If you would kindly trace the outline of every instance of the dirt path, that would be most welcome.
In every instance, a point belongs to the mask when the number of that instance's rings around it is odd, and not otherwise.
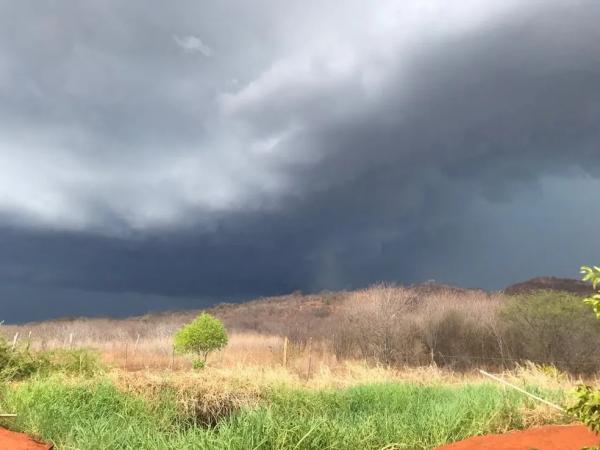
[[[40,443],[35,441],[26,435],[21,433],[17,433],[1,428],[0,429],[0,450],[51,450],[53,445]]]
[[[463,441],[441,447],[437,450],[555,450],[580,450],[584,447],[600,445],[600,436],[594,434],[585,427],[580,425],[570,425],[568,426],[549,426],[498,435],[477,436]]]

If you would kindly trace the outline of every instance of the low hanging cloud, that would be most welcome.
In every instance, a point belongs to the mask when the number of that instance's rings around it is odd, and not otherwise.
[[[196,53],[198,52],[207,57],[211,56],[213,53],[212,49],[199,38],[195,36],[191,35],[181,37],[176,35],[173,37],[176,44],[185,51],[189,53]]]
[[[592,207],[574,198],[600,187],[600,68],[599,31],[600,7],[595,1],[386,1],[367,7],[362,1],[261,1],[256,3],[183,1],[175,6],[156,2],[97,2],[48,6],[31,1],[0,3],[0,218],[12,259],[0,260],[0,277],[12,284],[111,292],[130,292],[180,298],[234,298],[293,290],[353,287],[383,279],[411,282],[430,278],[493,288],[534,274],[569,275],[600,250],[585,237],[598,218]],[[38,257],[38,248],[48,249],[48,260]]]

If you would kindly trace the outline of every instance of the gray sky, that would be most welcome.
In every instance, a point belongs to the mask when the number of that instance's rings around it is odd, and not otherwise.
[[[153,309],[182,308],[291,291],[350,288],[382,280],[409,283],[428,279],[493,289],[536,275],[576,276],[580,264],[600,262],[600,242],[597,231],[600,215],[591,197],[598,190],[600,170],[600,3],[594,0],[386,0],[374,2],[352,0],[158,1],[0,1],[0,308],[6,321],[84,314],[131,314]]]

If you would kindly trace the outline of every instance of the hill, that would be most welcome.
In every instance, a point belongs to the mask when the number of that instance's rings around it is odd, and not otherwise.
[[[568,292],[582,295],[583,296],[591,294],[593,291],[590,284],[584,282],[576,279],[552,277],[537,277],[529,280],[511,285],[505,288],[503,292],[508,295],[526,294],[538,290],[548,290]]]
[[[99,339],[108,339],[109,335],[118,334],[125,338],[133,338],[159,334],[169,334],[184,324],[189,322],[201,312],[205,311],[221,319],[229,330],[240,332],[255,332],[268,335],[286,335],[293,339],[301,339],[307,336],[320,337],[330,335],[332,329],[339,327],[349,308],[355,308],[357,304],[368,305],[375,305],[379,298],[386,297],[417,309],[429,299],[435,298],[444,303],[461,303],[468,299],[487,299],[492,295],[480,289],[466,289],[449,285],[430,282],[407,286],[384,284],[375,285],[368,288],[354,291],[325,291],[314,294],[305,294],[296,292],[286,295],[260,298],[242,303],[223,303],[203,310],[197,309],[174,311],[153,312],[143,315],[120,319],[106,317],[100,318],[72,317],[18,325],[3,325],[2,330],[10,337],[17,331],[27,334],[30,330],[36,335],[50,336],[55,335],[68,336],[71,332],[79,336],[95,336]]]
[[[498,296],[480,289],[471,289],[431,282],[405,286],[399,285],[382,284],[355,291],[324,291],[314,294],[304,294],[298,291],[287,295],[265,297],[241,303],[222,303],[206,309],[193,309],[182,311],[151,312],[143,315],[120,319],[105,317],[69,317],[35,323],[27,323],[19,325],[3,325],[2,330],[11,336],[17,331],[35,330],[45,335],[57,333],[64,335],[67,329],[78,328],[78,335],[118,332],[134,338],[154,334],[161,329],[168,333],[190,321],[201,312],[205,311],[223,320],[228,329],[240,332],[256,332],[269,335],[285,335],[296,337],[311,335],[317,337],[330,334],[332,329],[338,327],[349,307],[355,308],[359,303],[365,305],[375,302],[376,298],[390,296],[419,310],[419,305],[434,299],[441,301],[440,305],[470,303],[475,299],[484,301],[493,297],[501,301],[503,294],[512,295],[526,293],[541,289],[571,292],[586,295],[593,291],[589,285],[578,280],[552,277],[539,277],[506,287]]]

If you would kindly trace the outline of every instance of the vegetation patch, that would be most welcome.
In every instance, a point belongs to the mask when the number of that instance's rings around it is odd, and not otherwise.
[[[600,324],[590,312],[590,308],[582,302],[582,297],[574,294],[548,291],[538,291],[534,293],[520,295],[510,298],[501,312],[500,317],[503,340],[508,353],[512,359],[546,362],[573,373],[593,373],[600,370],[600,362],[595,356],[598,350],[597,344],[600,340]]]
[[[177,398],[177,385],[156,386],[152,396],[124,391],[106,378],[88,379],[53,377],[33,378],[14,385],[2,393],[0,407],[18,413],[14,428],[55,443],[58,450],[131,449],[195,449],[199,448],[232,449],[322,449],[379,448],[425,449],[473,435],[525,426],[523,411],[534,406],[521,396],[487,384],[467,385],[458,387],[397,384],[366,385],[342,390],[318,390],[278,387],[267,388],[261,393],[262,399],[253,406],[246,405],[209,427],[191,426],[186,408]]]
[[[100,373],[104,370],[97,352],[89,349],[80,348],[76,349],[56,349],[45,351],[32,351],[28,344],[22,345],[11,345],[0,333],[0,381],[20,380],[31,376],[55,373],[74,374],[85,376],[92,376]]]
[[[183,426],[213,427],[242,409],[256,407],[264,394],[256,384],[247,383],[210,376],[201,376],[194,374],[152,373],[137,373],[131,374],[119,372],[115,378],[116,385],[126,393],[132,393],[146,400],[149,405],[174,404],[177,410],[176,422]]]

